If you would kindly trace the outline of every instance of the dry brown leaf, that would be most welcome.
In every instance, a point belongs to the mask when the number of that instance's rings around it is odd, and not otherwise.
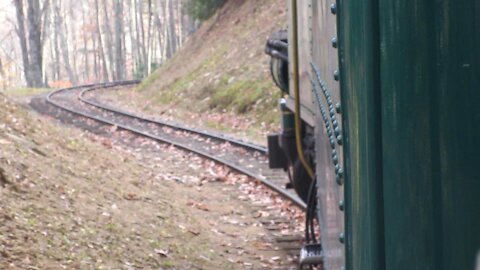
[[[125,195],[124,193],[123,198],[127,200],[134,201],[140,200],[140,197],[137,195],[133,193],[128,193],[126,194]]]
[[[190,229],[188,229],[188,233],[189,232],[194,235],[196,236],[200,235],[200,232],[196,230]]]

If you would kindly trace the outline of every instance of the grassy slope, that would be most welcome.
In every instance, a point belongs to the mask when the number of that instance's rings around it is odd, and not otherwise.
[[[268,68],[269,64],[269,59],[263,52],[266,39],[272,32],[281,28],[285,18],[284,0],[230,0],[188,40],[179,53],[143,82],[139,89],[145,98],[156,103],[165,104],[175,104],[177,108],[202,112],[220,112],[232,114],[239,114],[245,117],[259,119],[255,123],[271,124],[277,122],[278,114],[276,107],[279,92],[271,80]],[[192,107],[192,99],[195,105]]]

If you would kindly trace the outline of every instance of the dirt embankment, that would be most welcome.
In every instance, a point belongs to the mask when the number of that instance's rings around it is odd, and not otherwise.
[[[210,116],[204,125],[234,131],[255,128],[260,132],[276,128],[278,115],[277,104],[280,93],[271,80],[269,69],[269,57],[264,54],[264,48],[267,37],[273,32],[283,28],[286,21],[285,0],[280,0],[230,0],[212,18],[205,22],[188,40],[181,50],[170,60],[143,82],[139,89],[142,107],[151,109],[160,113],[173,114],[177,117],[183,115],[186,120],[206,114]]]
[[[302,215],[270,193],[242,176],[222,172],[224,168],[164,145],[137,137],[110,127],[101,127],[106,138],[52,124],[50,120],[13,104],[0,94],[0,269],[271,269],[288,269],[294,265],[291,250],[272,246],[273,235],[263,224],[270,215],[275,219],[291,212],[302,225]],[[266,211],[264,204],[272,206]],[[288,237],[293,233],[287,230]]]
[[[109,143],[102,144],[89,141],[84,134],[74,130],[67,130],[54,126],[46,119],[40,118],[12,104],[0,94],[0,269],[135,269],[139,267],[150,269],[176,268],[186,269],[198,267],[214,269],[218,267],[232,268],[233,264],[218,256],[217,244],[204,232],[210,229],[201,225],[188,208],[183,200],[189,196],[170,181],[164,181],[162,175],[153,175],[151,169],[141,165],[129,155],[114,150]],[[174,164],[165,163],[164,172],[175,171]]]
[[[166,181],[160,176],[152,175],[152,170],[141,165],[125,152],[117,151],[107,141],[103,144],[92,142],[77,130],[62,129],[49,123],[48,119],[41,118],[9,102],[0,94],[0,269],[135,269],[139,267],[150,269],[203,267],[214,268],[219,265],[231,268],[231,263],[204,249],[213,242],[205,234],[194,237],[193,233],[200,233],[203,229],[182,202],[182,194],[171,181]],[[167,195],[176,192],[179,202]],[[164,165],[165,171],[174,171],[169,165]]]

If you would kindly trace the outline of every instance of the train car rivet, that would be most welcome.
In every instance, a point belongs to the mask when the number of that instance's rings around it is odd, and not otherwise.
[[[335,70],[333,74],[335,80],[338,81],[339,81],[340,75],[338,70]]]
[[[344,233],[341,233],[339,237],[339,239],[340,243],[344,244],[345,240],[345,236]]]
[[[332,43],[332,47],[334,48],[338,48],[338,42],[336,37],[333,37],[331,41]]]
[[[330,144],[332,149],[335,148],[335,140],[334,139],[330,139]]]
[[[341,200],[339,202],[339,209],[342,211],[344,211],[344,202],[345,201]]]
[[[336,4],[334,3],[333,2],[330,6],[331,13],[335,15],[336,15],[337,11]]]
[[[337,173],[336,178],[336,183],[340,186],[344,185],[343,184],[343,181],[341,176]]]
[[[336,109],[337,113],[341,113],[341,104],[339,103],[336,104]]]

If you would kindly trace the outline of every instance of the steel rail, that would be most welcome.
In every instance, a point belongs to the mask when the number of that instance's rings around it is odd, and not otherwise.
[[[171,145],[178,148],[194,153],[206,158],[227,166],[236,171],[259,181],[263,184],[283,197],[289,200],[304,211],[306,208],[306,204],[297,196],[290,193],[286,190],[275,184],[264,176],[232,163],[221,159],[201,150],[195,149],[185,144],[179,143],[162,137],[147,133],[138,129],[134,128],[99,117],[88,113],[82,112],[66,106],[52,99],[53,96],[62,92],[84,88],[90,88],[111,87],[131,84],[132,81],[121,81],[123,82],[106,83],[83,85],[51,91],[46,97],[47,103],[73,114],[88,118],[104,124],[115,126],[120,129],[122,129],[159,142]]]
[[[267,155],[268,153],[267,148],[241,140],[236,139],[226,136],[222,134],[215,134],[210,132],[204,131],[198,129],[186,127],[181,125],[158,120],[151,118],[145,117],[135,114],[119,109],[94,101],[85,98],[86,93],[105,87],[101,86],[99,87],[92,87],[82,90],[78,96],[79,100],[89,105],[108,111],[137,119],[145,122],[169,127],[177,130],[190,132],[196,134],[216,140],[220,141],[224,141],[228,142],[233,145],[240,146],[240,147],[259,152],[262,154]],[[140,81],[128,81],[128,84],[134,84]]]

